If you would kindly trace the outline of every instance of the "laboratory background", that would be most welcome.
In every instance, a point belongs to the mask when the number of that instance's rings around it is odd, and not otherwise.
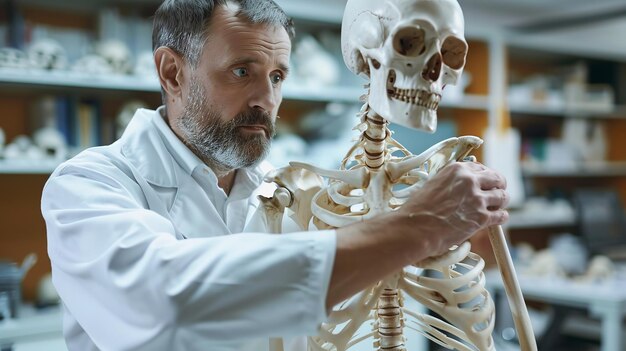
[[[428,134],[393,125],[394,137],[415,154],[448,137],[475,134],[485,141],[476,154],[478,160],[506,175],[511,196],[510,219],[504,229],[540,350],[626,351],[623,317],[626,313],[626,221],[623,208],[626,201],[626,0],[459,0],[465,16],[469,50],[465,70],[457,86],[446,86],[438,114],[439,121],[436,133]],[[50,280],[50,264],[46,250],[45,225],[40,212],[42,186],[57,165],[88,147],[109,144],[121,135],[137,107],[157,108],[162,100],[151,51],[151,18],[160,0],[0,0],[0,351],[65,351],[58,298]],[[290,161],[304,161],[326,168],[337,168],[358,134],[354,131],[365,81],[347,71],[341,55],[340,32],[345,0],[277,0],[295,22],[297,33],[292,52],[292,72],[285,84],[278,128],[269,159],[274,166],[284,166]],[[487,261],[487,286],[498,305],[494,337],[500,350],[517,350],[514,325],[487,240],[477,241],[473,247]],[[440,350],[439,346],[424,339],[407,341],[408,351]]]

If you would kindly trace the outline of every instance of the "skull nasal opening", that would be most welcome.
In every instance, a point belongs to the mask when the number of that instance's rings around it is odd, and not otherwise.
[[[429,81],[433,81],[433,82],[438,80],[440,76],[442,65],[442,57],[440,53],[435,53],[429,60],[424,68],[422,72],[422,76],[425,80]]]

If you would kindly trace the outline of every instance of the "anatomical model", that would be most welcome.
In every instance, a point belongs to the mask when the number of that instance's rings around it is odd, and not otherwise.
[[[367,219],[400,208],[414,190],[451,162],[476,160],[469,154],[483,142],[480,138],[469,136],[448,139],[438,143],[419,155],[414,155],[392,138],[388,125],[390,121],[429,132],[436,130],[437,110],[445,84],[456,84],[464,68],[468,47],[464,37],[464,21],[462,11],[456,0],[348,0],[342,27],[342,49],[345,63],[352,72],[369,80],[357,130],[362,133],[360,139],[347,153],[339,170],[326,170],[307,164],[294,162],[267,175],[265,180],[278,186],[272,198],[261,197],[261,210],[267,227],[274,233],[281,233],[286,207],[291,217],[303,230],[337,228]],[[395,273],[334,308],[327,322],[323,323],[317,336],[308,338],[308,351],[344,351],[367,339],[373,340],[373,350],[405,351],[406,334],[420,334],[449,349],[486,351],[495,349],[491,335],[494,325],[494,303],[485,288],[484,259],[470,251],[470,244],[465,242],[442,256],[430,258]],[[498,227],[490,233],[507,292],[514,291],[509,297],[523,350],[536,350],[526,311],[510,262],[510,256],[502,239],[502,230]],[[403,303],[407,297],[419,302],[443,319],[412,310]],[[282,350],[282,341],[273,339],[271,346],[274,351]],[[365,324],[372,325],[367,332],[362,331]]]

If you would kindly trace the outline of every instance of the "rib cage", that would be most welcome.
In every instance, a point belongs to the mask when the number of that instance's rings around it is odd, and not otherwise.
[[[344,351],[370,337],[373,341],[373,349],[377,351],[405,351],[405,330],[412,330],[447,348],[465,351],[495,351],[491,335],[494,325],[494,310],[493,301],[484,287],[484,260],[469,250],[469,243],[464,243],[443,257],[418,263],[410,268],[437,273],[438,276],[427,276],[413,273],[406,269],[393,275],[364,291],[332,312],[328,323],[323,324],[319,336],[309,338],[309,351]],[[362,136],[345,157],[339,171],[323,170],[307,164],[293,162],[292,166],[306,169],[328,179],[328,186],[324,187],[313,197],[311,205],[312,222],[316,228],[335,228],[371,218],[381,213],[395,210],[403,204],[413,190],[422,186],[425,181],[447,164],[465,159],[482,141],[475,137],[452,138],[435,145],[420,155],[413,155],[393,139],[385,121],[369,111],[366,104],[360,114],[360,124],[355,128],[362,131]],[[441,316],[444,320],[413,311],[403,306],[404,293]],[[372,323],[372,332],[358,335],[359,328],[367,322]]]

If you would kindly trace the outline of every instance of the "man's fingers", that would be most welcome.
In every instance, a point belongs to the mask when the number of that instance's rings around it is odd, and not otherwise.
[[[501,189],[506,189],[507,185],[506,179],[498,173],[493,171],[489,171],[482,174],[479,179],[479,183],[482,190]]]
[[[505,224],[508,220],[509,219],[509,215],[508,211],[504,210],[496,210],[498,211],[494,211],[490,212],[489,220],[489,224],[487,226],[501,225]]]
[[[494,189],[485,191],[486,201],[487,208],[491,210],[496,210],[504,208],[508,205],[510,198],[508,194],[505,190],[501,189]]]

